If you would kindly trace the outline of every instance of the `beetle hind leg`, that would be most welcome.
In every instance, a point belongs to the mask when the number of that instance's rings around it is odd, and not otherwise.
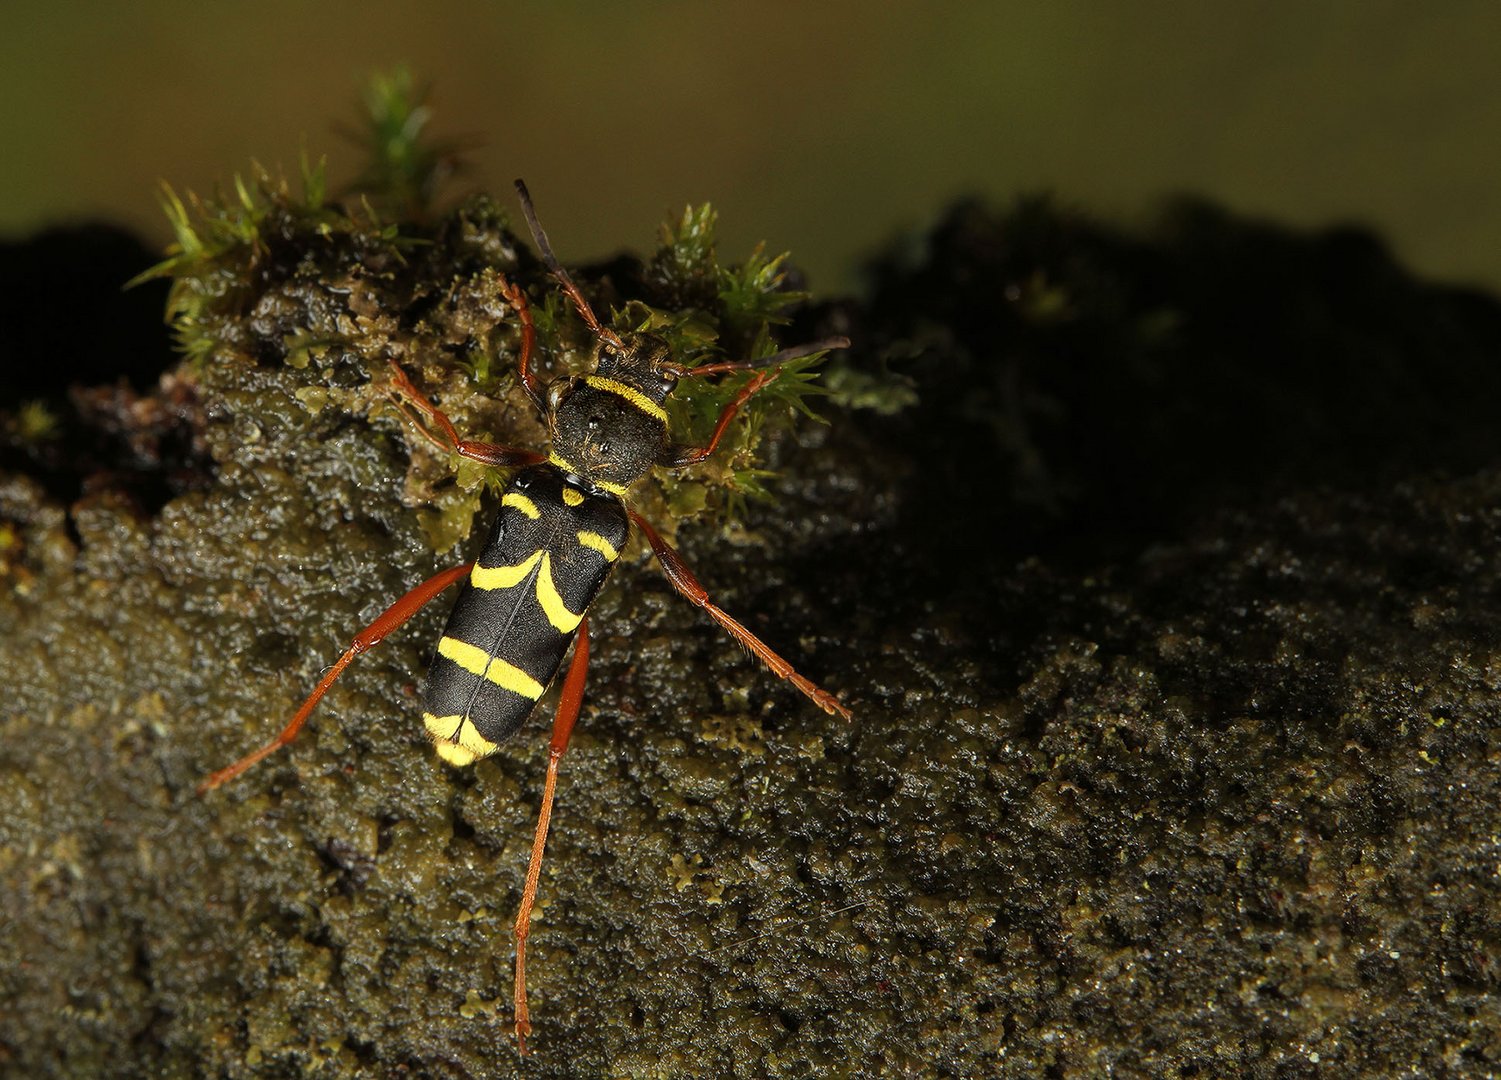
[[[580,622],[572,658],[560,696],[549,751],[549,758],[541,806],[522,899],[514,927],[516,954],[514,993],[515,1030],[520,1054],[528,1054],[526,1040],[531,1031],[526,995],[525,968],[525,952],[557,782],[559,762],[566,750],[581,709],[586,680],[589,652],[588,622]]]
[[[271,742],[232,764],[211,774],[198,785],[197,793],[201,795],[233,779],[294,739],[321,699],[356,656],[377,644],[413,616],[427,603],[451,585],[464,579],[470,572],[473,564],[465,563],[434,576],[404,595],[356,636],[348,648],[322,678],[291,720]]]

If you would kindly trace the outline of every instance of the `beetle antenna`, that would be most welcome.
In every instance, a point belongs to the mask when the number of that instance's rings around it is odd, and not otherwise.
[[[835,336],[799,346],[789,347],[769,356],[749,361],[714,362],[687,369],[687,373],[703,375],[734,371],[776,367],[789,361],[821,352],[849,347],[851,341],[845,336]]]
[[[545,264],[573,303],[580,316],[594,335],[618,348],[624,348],[619,337],[611,330],[602,325],[590,306],[556,257],[536,214],[529,192],[523,180],[517,179],[515,183],[523,213],[533,238],[539,249]]]
[[[789,361],[825,351],[848,348],[851,343],[849,338],[842,336],[835,336],[806,344],[787,348],[767,357],[752,361],[755,367],[774,367]]]

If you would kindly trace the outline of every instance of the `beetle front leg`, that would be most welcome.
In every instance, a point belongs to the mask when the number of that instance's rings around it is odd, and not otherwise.
[[[198,785],[197,792],[200,796],[236,777],[294,739],[320,700],[356,656],[377,644],[412,617],[426,604],[450,586],[462,580],[470,573],[473,564],[465,563],[435,575],[403,596],[356,636],[351,644],[319,682],[291,720],[274,740],[229,766],[213,773]]]
[[[496,468],[510,468],[536,464],[546,460],[546,456],[533,451],[473,440],[461,439],[449,418],[420,392],[396,361],[391,360],[397,397],[396,405],[420,433],[439,448]],[[409,405],[426,414],[443,432],[442,439],[422,423],[407,409]]]
[[[722,411],[710,440],[706,445],[696,447],[675,444],[669,447],[657,464],[670,468],[681,468],[704,461],[714,453],[728,427],[741,408],[751,396],[775,380],[780,373],[773,371],[757,373]]]
[[[531,362],[536,340],[536,331],[525,294],[519,287],[502,277],[500,284],[501,295],[515,310],[522,326],[522,338],[517,367],[522,388],[540,414],[545,417],[547,411],[544,396],[545,386],[532,369]]]
[[[792,347],[760,360],[723,362],[715,362],[684,370],[681,374],[702,376],[737,371],[761,369],[725,408],[721,413],[710,441],[704,446],[671,445],[657,463],[669,468],[679,468],[702,462],[713,454],[729,425],[747,400],[779,377],[781,365],[791,360],[829,350],[849,347],[849,338],[838,336],[801,346]]]

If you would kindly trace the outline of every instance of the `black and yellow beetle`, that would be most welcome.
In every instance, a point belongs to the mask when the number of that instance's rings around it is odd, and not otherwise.
[[[558,673],[571,642],[575,646],[555,716],[543,798],[520,909],[516,921],[515,1031],[523,1054],[530,1029],[525,992],[525,946],[561,759],[581,708],[589,653],[588,609],[628,541],[632,523],[640,529],[674,589],[703,610],[772,670],[829,713],[851,716],[837,698],[797,673],[790,664],[714,603],[674,549],[625,501],[631,485],[655,467],[679,468],[708,459],[745,400],[777,379],[782,363],[849,343],[837,337],[749,362],[719,362],[685,368],[675,363],[666,340],[648,333],[618,333],[602,324],[554,255],[521,180],[515,183],[528,226],[550,271],[598,342],[593,373],[559,378],[544,386],[530,367],[535,332],[523,292],[507,282],[501,292],[522,323],[519,382],[547,423],[550,454],[461,439],[448,418],[393,364],[394,388],[401,406],[423,435],[445,449],[495,468],[518,469],[502,495],[501,509],[477,561],[448,569],[411,590],[359,633],[274,741],[202,781],[200,793],[219,786],[292,741],[326,691],[356,656],[378,643],[449,586],[464,581],[423,687],[424,724],[442,759],[461,766],[494,752],[527,718]],[[664,403],[682,377],[753,369],[757,372],[721,413],[709,443],[691,447],[672,442]]]

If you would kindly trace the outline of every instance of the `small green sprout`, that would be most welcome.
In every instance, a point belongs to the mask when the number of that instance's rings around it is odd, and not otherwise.
[[[21,404],[13,420],[13,429],[17,441],[23,444],[34,444],[51,440],[57,438],[60,432],[59,420],[43,400],[31,400]]]
[[[426,137],[433,110],[427,104],[430,87],[417,85],[408,69],[401,67],[388,74],[373,75],[365,93],[365,115],[362,129],[348,134],[365,152],[368,164],[350,188],[353,193],[362,193],[401,219],[421,219],[429,213],[440,185],[457,169],[460,145],[451,141],[432,141]]]

